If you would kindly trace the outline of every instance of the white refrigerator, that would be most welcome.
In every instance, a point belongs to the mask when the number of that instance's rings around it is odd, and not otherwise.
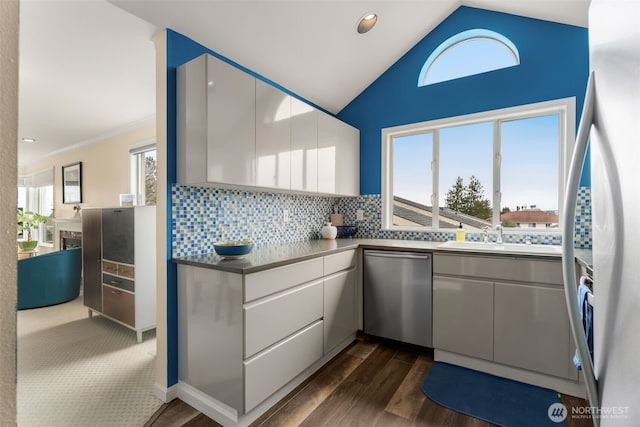
[[[589,37],[592,96],[586,101],[576,144],[576,153],[568,181],[567,200],[573,199],[568,192],[578,187],[575,176],[579,174],[579,156],[585,153],[580,147],[582,136],[590,136],[593,260],[593,312],[594,348],[593,383],[586,378],[587,385],[594,385],[588,393],[592,406],[598,406],[598,414],[593,421],[596,426],[640,426],[640,0],[592,0],[589,11]],[[569,304],[569,298],[576,296],[565,289],[571,317],[576,315],[577,305]],[[572,235],[563,235],[563,242],[573,242]],[[571,278],[565,273],[565,288],[569,287]],[[584,375],[588,377],[591,366],[585,366]],[[589,116],[590,106],[593,114]]]

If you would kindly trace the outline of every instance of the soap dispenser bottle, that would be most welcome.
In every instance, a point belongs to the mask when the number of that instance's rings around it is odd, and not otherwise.
[[[459,223],[459,226],[456,232],[456,241],[465,241],[465,231],[463,228],[461,223]]]

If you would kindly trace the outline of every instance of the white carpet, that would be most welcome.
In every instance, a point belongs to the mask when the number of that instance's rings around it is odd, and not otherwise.
[[[136,344],[136,332],[100,316],[89,319],[81,297],[71,302],[51,307],[18,311],[18,427],[48,426],[142,426],[163,403],[153,395],[156,346],[155,331],[144,332],[142,344]]]

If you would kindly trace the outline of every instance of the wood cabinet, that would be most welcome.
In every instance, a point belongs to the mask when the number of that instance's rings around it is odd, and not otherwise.
[[[434,325],[434,348],[483,359],[534,372],[572,380],[577,380],[576,370],[570,368],[574,349],[570,334],[569,321],[564,298],[561,264],[560,260],[449,254],[435,254],[434,260],[433,299]]]
[[[355,337],[356,316],[357,253],[354,249],[248,274],[237,274],[182,264],[178,264],[178,297],[180,381],[235,409],[240,415],[248,413],[305,372],[324,357],[328,359],[347,345]]]
[[[143,331],[155,328],[155,288],[156,284],[155,241],[155,206],[150,206],[95,209],[89,208],[83,210],[83,265],[87,268],[83,278],[85,297],[85,304],[89,309],[90,317],[95,311],[136,331],[137,341],[141,343]]]
[[[102,235],[102,218],[100,209],[84,209],[82,216],[82,257],[83,297],[84,305],[89,308],[89,313],[93,310],[102,311],[102,253],[101,249]]]
[[[359,131],[345,123],[211,55],[203,55],[179,67],[177,71],[177,107],[178,113],[177,182],[184,185],[217,184],[228,186],[253,187],[351,196],[359,194]]]

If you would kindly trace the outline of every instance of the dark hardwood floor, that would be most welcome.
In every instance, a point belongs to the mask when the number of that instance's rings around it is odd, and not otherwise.
[[[422,393],[421,385],[433,362],[433,351],[381,340],[367,340],[361,339],[351,345],[252,424],[257,427],[278,426],[371,426],[437,426],[476,427],[493,426],[488,423],[445,408],[433,402]],[[187,426],[191,427],[218,426],[220,425],[180,400],[176,400],[162,406],[144,426],[155,427]],[[569,396],[561,395],[561,401],[571,411],[571,407],[586,406],[585,400]],[[591,419],[573,419],[569,416],[566,426],[573,427],[591,426]]]

